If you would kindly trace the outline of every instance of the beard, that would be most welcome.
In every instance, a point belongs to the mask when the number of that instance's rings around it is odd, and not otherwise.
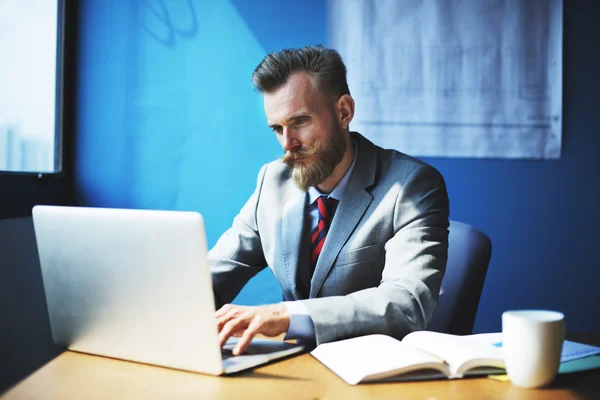
[[[341,161],[347,149],[347,143],[344,138],[345,132],[337,127],[334,128],[325,141],[315,140],[307,149],[303,149],[296,151],[289,151],[282,157],[282,161],[291,168],[291,174],[295,183],[302,191],[307,192],[309,187],[316,186],[326,180],[333,172],[335,168]],[[309,157],[313,159],[313,164],[309,166],[300,160],[308,159]]]

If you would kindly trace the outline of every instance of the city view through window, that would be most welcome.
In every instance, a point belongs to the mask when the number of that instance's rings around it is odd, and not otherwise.
[[[60,168],[60,162],[55,162],[55,146],[60,134],[57,130],[56,93],[57,74],[58,0],[0,0],[0,172],[57,172]]]

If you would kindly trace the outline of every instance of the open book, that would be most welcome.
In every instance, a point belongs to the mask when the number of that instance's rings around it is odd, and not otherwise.
[[[487,335],[477,335],[459,336],[427,331],[417,331],[409,334],[401,341],[385,335],[369,335],[320,345],[310,353],[346,382],[352,385],[365,382],[460,378],[464,376],[499,374],[505,373],[502,350],[490,342],[491,338]]]

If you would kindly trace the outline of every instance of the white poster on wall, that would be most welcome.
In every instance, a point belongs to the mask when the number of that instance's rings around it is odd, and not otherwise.
[[[338,50],[346,62],[351,93],[356,102],[356,114],[351,127],[381,146],[396,149],[415,156],[558,159],[561,153],[562,105],[562,0],[328,0],[328,46]]]

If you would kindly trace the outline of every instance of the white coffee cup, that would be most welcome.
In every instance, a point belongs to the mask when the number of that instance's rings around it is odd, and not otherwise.
[[[566,326],[564,314],[556,311],[538,310],[515,310],[502,313],[502,323],[504,359],[508,375],[513,384],[520,387],[533,388],[544,386],[552,382],[556,375],[559,367]]]

